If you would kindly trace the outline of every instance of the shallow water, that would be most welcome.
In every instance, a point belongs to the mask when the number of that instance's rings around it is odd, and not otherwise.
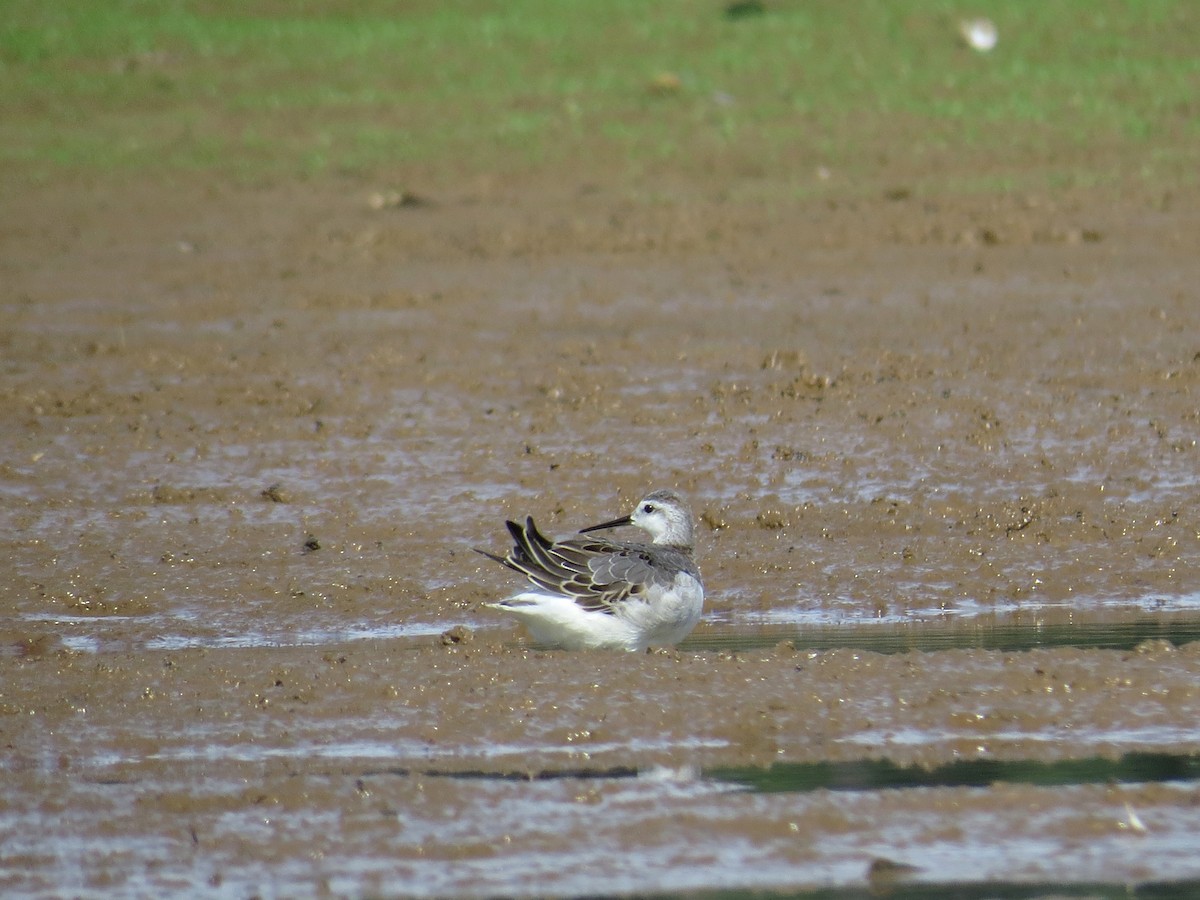
[[[1053,607],[1039,611],[1035,605],[1009,611],[928,610],[858,622],[848,616],[783,608],[735,617],[729,614],[710,614],[704,627],[680,644],[685,651],[744,651],[771,647],[784,642],[799,650],[854,648],[881,653],[895,653],[967,648],[1017,651],[1049,646],[1130,650],[1146,641],[1161,640],[1176,644],[1200,640],[1200,621],[1192,614],[1196,597],[1150,598],[1140,604],[1093,604],[1090,611],[1097,616],[1107,612],[1112,621],[1088,621],[1075,605],[1066,616]],[[447,630],[446,621],[411,621],[375,624],[313,623],[306,628],[256,623],[253,631],[237,631],[243,624],[235,618],[202,620],[196,613],[178,612],[170,616],[99,616],[28,614],[18,620],[33,629],[48,625],[57,633],[44,641],[41,652],[56,648],[85,653],[119,653],[192,649],[314,647],[358,641],[387,641],[397,648],[416,649]],[[479,633],[509,637],[505,622],[481,616],[460,621]],[[0,647],[0,653],[20,654],[24,645],[19,640]],[[214,626],[233,628],[234,633],[213,633]]]

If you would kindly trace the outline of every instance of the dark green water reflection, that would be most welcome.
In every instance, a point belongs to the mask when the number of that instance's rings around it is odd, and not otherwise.
[[[704,770],[704,776],[709,779],[737,784],[754,791],[768,793],[826,790],[872,790],[923,787],[983,787],[997,783],[1018,783],[1045,786],[1057,786],[1112,782],[1162,782],[1200,779],[1200,754],[1130,753],[1116,759],[1094,758],[1052,762],[981,760],[963,760],[929,769],[918,766],[900,766],[886,760],[868,760],[848,762],[778,763],[768,767],[724,767]]]
[[[1165,640],[1178,645],[1200,640],[1200,619],[1170,619],[1149,618],[1130,622],[1070,624],[999,624],[974,619],[950,626],[925,623],[899,624],[856,624],[845,626],[765,626],[757,629],[715,633],[693,636],[680,645],[682,650],[718,650],[741,651],[771,647],[785,641],[800,650],[819,650],[851,648],[883,653],[969,649],[1021,651],[1045,647],[1066,647],[1129,650],[1148,640]]]
[[[701,900],[740,900],[744,898],[803,898],[807,900],[931,900],[1038,900],[1042,898],[1094,898],[1098,900],[1195,900],[1200,897],[1200,880],[1188,880],[1134,884],[1115,884],[1095,882],[1043,882],[1025,883],[1007,882],[929,883],[920,881],[875,883],[869,885],[793,892],[749,891],[707,892],[686,895]]]

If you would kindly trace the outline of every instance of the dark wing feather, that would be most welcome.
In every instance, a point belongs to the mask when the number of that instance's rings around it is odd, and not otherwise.
[[[524,529],[514,523],[507,523],[516,543],[515,550],[519,552],[525,561],[534,566],[543,570],[551,569],[554,565],[549,553],[553,543],[539,532],[531,516],[527,517]]]

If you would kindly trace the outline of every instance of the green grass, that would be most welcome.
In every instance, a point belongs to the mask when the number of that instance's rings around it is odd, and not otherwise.
[[[545,167],[573,167],[580,179],[672,176],[702,184],[716,170],[743,181],[805,190],[821,166],[850,183],[883,184],[896,171],[920,188],[1116,183],[1194,179],[1200,124],[1200,5],[1190,0],[1007,0],[984,4],[1001,31],[999,47],[985,56],[961,45],[956,22],[981,4],[936,0],[914,3],[877,0],[766,0],[766,13],[730,21],[721,3],[673,0],[513,0],[506,2],[234,0],[0,0],[0,178],[46,179],[68,174],[200,172],[246,180],[274,180],[344,173],[445,182],[481,174],[529,178]],[[678,76],[678,89],[655,91],[651,81],[664,72]]]

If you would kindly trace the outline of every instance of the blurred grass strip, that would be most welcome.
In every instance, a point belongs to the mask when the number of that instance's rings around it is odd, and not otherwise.
[[[1190,0],[998,0],[984,4],[931,0],[917,4],[871,0],[764,0],[762,14],[729,17],[722,2],[525,0],[482,2],[86,0],[0,0],[0,159],[8,179],[48,179],[70,174],[197,172],[251,181],[352,174],[448,181],[485,173],[526,178],[545,166],[571,167],[581,178],[669,175],[703,184],[712,171],[815,191],[831,172],[845,183],[878,185],[898,166],[921,187],[990,190],[1017,186],[1194,180],[1200,121],[1200,6]],[[985,7],[1000,31],[999,45],[988,55],[968,49],[958,34],[958,22]]]

